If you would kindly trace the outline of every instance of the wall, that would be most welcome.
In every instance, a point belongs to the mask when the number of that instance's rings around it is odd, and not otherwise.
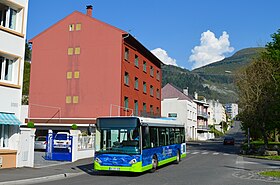
[[[121,103],[124,108],[124,96],[128,97],[129,101],[129,105],[127,106],[131,109],[134,109],[134,101],[137,100],[138,102],[138,114],[135,115],[139,115],[143,109],[143,103],[146,103],[146,112],[151,112],[150,105],[154,106],[153,107],[153,112],[159,116],[160,116],[161,110],[160,112],[161,106],[161,70],[137,50],[137,48],[134,48],[126,44],[123,45],[123,50],[122,54],[124,55],[125,48],[129,48],[129,55],[128,60],[125,60],[123,55],[122,68],[122,92]],[[129,72],[129,85],[125,85],[124,80],[124,76],[125,72]],[[138,79],[138,89],[134,89],[135,77],[139,78]],[[136,54],[138,57],[138,66],[135,66],[134,60]],[[144,93],[143,88],[143,82],[146,82],[146,93]],[[143,64],[144,60],[146,63],[146,72],[143,71]],[[150,95],[150,88],[151,84],[153,87],[153,96]],[[152,65],[154,72],[152,77],[150,74],[150,69]],[[157,71],[159,71],[160,76],[157,80]],[[157,88],[159,91],[159,95],[157,98]],[[128,114],[122,110],[122,111],[123,115]],[[129,115],[133,112],[129,110],[128,115]],[[159,112],[156,111],[158,107]]]
[[[24,128],[20,128],[20,137],[19,148],[17,152],[17,167],[33,167],[34,165],[34,151],[35,133],[36,129]]]
[[[30,116],[34,118],[48,118],[52,117],[77,118],[83,118],[103,116],[108,116],[110,111],[110,104],[121,105],[121,70],[122,32],[115,28],[78,12],[74,12],[36,37],[31,40],[33,43],[30,90]],[[80,47],[80,54],[69,56],[67,52],[69,47]],[[73,72],[80,71],[79,79],[67,79],[67,72]],[[72,98],[72,103],[66,104],[66,96],[79,96],[78,103],[74,104]],[[81,30],[69,32],[69,25],[81,23]]]
[[[192,104],[194,103],[187,101],[189,100],[178,100],[178,98],[171,98],[169,99],[165,99],[161,101],[161,116],[164,117],[168,117],[168,113],[177,113],[177,117],[176,119],[180,122],[184,124],[185,128],[186,139],[189,140],[195,140],[196,138],[196,130],[197,126],[196,119],[196,115],[194,119],[192,119],[189,117],[188,116],[188,110],[192,112],[196,111],[196,104]]]

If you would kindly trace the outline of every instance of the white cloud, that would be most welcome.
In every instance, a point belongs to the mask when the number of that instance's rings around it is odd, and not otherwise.
[[[176,61],[176,59],[171,59],[173,58],[169,57],[166,51],[160,48],[157,48],[153,50],[150,51],[165,64],[168,65],[172,65],[177,66]]]
[[[202,33],[201,36],[200,40],[200,44],[199,46],[195,46],[192,50],[192,54],[189,58],[189,62],[194,62],[192,68],[193,69],[201,67],[214,62],[219,61],[225,58],[225,53],[230,53],[234,51],[234,47],[230,47],[229,36],[224,30],[223,35],[218,38],[216,38],[214,33],[208,30],[208,31]]]

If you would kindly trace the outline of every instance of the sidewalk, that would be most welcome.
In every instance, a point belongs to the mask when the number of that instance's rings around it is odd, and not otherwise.
[[[0,185],[7,184],[29,184],[40,183],[48,181],[56,180],[61,179],[68,177],[71,177],[86,173],[89,173],[93,171],[93,158],[88,158],[86,159],[78,160],[78,161],[71,163],[64,164],[51,166],[43,168],[27,168],[5,169],[0,169]]]

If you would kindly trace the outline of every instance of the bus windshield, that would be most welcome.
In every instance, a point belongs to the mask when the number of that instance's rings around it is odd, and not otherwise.
[[[128,155],[134,154],[138,154],[140,153],[139,134],[139,127],[131,127],[129,128],[100,128],[96,131],[99,132],[100,138],[100,146],[99,151],[97,147],[97,152],[102,153],[107,153],[126,154],[130,154]]]

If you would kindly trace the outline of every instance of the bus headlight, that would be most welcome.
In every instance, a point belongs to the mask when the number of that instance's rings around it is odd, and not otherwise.
[[[136,159],[132,159],[129,163],[130,164],[134,164],[138,161]]]
[[[96,156],[95,161],[100,164],[103,162],[97,157]]]

